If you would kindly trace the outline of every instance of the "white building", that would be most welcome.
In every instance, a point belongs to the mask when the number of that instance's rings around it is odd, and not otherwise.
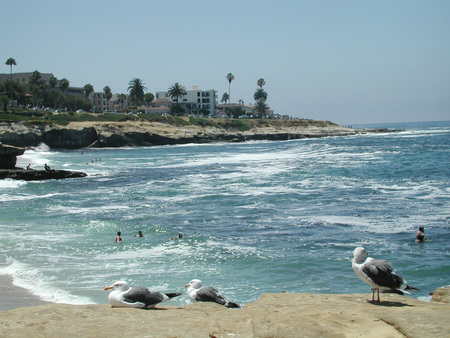
[[[217,93],[214,89],[208,90],[199,90],[197,86],[193,86],[191,90],[186,90],[187,94],[182,97],[180,97],[178,102],[180,106],[185,110],[186,114],[199,115],[204,110],[208,111],[208,115],[214,116],[215,112],[215,108],[217,103]],[[163,92],[156,92],[156,96],[155,100],[160,98],[164,98],[175,104],[176,101],[171,99],[167,91]]]

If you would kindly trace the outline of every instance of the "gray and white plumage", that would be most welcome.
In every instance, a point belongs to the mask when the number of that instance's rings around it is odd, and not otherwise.
[[[198,279],[194,279],[184,286],[188,288],[187,291],[188,296],[192,303],[201,302],[214,302],[225,306],[229,308],[241,308],[238,304],[229,301],[222,296],[218,290],[211,286],[202,286],[202,281]]]
[[[105,287],[105,290],[112,290],[107,297],[112,307],[129,307],[146,309],[155,307],[159,303],[169,300],[171,298],[181,295],[181,293],[169,293],[165,294],[157,291],[152,291],[145,287],[135,287],[129,288],[127,282],[123,281],[116,281],[111,286]]]
[[[375,291],[377,291],[378,298],[377,301],[380,302],[380,289],[385,290],[392,290],[391,292],[400,293],[410,293],[405,290],[420,290],[407,285],[407,282],[400,276],[395,273],[390,262],[386,260],[379,260],[368,257],[366,250],[362,247],[357,247],[354,251],[354,257],[352,263],[353,270],[360,279],[372,286],[372,302],[374,302]]]

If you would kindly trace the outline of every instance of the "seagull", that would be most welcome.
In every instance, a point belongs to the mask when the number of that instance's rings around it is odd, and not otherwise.
[[[129,288],[127,282],[123,281],[116,281],[110,286],[104,288],[104,290],[114,290],[108,295],[108,299],[112,307],[126,307],[141,308],[145,309],[154,308],[158,303],[166,301],[174,297],[181,295],[181,293],[168,293],[164,294],[156,291],[152,291],[145,287],[135,287]]]
[[[218,290],[211,286],[206,286],[202,287],[202,282],[198,279],[194,279],[189,282],[190,283],[185,285],[185,289],[187,286],[187,292],[188,296],[192,303],[201,302],[214,302],[225,306],[228,308],[239,308],[241,307],[237,304],[229,301],[222,296]]]
[[[354,251],[354,257],[352,264],[353,269],[358,277],[372,287],[372,301],[368,302],[375,302],[374,297],[376,290],[378,297],[377,302],[380,302],[380,289],[385,290],[391,290],[391,292],[402,294],[405,293],[410,294],[407,290],[420,290],[418,289],[407,285],[407,282],[400,276],[395,273],[390,262],[386,260],[379,260],[368,257],[368,254],[363,247],[357,247]]]

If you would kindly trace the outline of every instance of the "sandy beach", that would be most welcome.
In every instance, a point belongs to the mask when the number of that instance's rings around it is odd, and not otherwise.
[[[442,302],[423,302],[410,297],[393,294],[383,294],[381,304],[372,304],[365,302],[370,294],[301,294],[281,293],[279,294],[263,294],[257,301],[247,304],[241,309],[229,309],[214,303],[200,303],[184,306],[170,306],[170,302],[161,304],[155,310],[145,310],[129,308],[112,308],[108,305],[79,305],[51,304],[18,308],[8,311],[0,311],[0,337],[59,337],[64,336],[105,337],[344,337],[448,337],[450,333],[450,304]],[[448,301],[448,288],[445,293]]]

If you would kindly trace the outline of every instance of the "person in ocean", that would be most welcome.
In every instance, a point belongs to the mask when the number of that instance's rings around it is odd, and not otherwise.
[[[116,237],[115,236],[115,241],[116,243],[120,243],[122,240],[121,236],[121,232],[119,231],[118,230]]]
[[[50,166],[46,163],[45,163],[44,167],[46,171],[50,171],[51,170]]]
[[[133,236],[136,237],[144,237],[142,232],[143,231],[139,230],[137,235]]]
[[[421,243],[428,238],[426,237],[425,236],[424,231],[424,227],[419,227],[419,231],[418,229],[416,236],[416,241],[417,243]]]
[[[175,240],[180,239],[184,236],[183,235],[182,233],[179,233],[177,237],[171,238],[169,239],[171,240]]]

